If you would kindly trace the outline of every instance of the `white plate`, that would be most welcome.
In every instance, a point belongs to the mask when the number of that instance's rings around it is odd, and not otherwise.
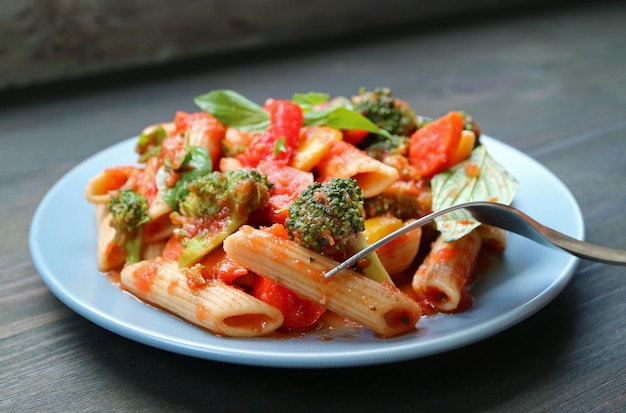
[[[29,241],[33,261],[44,282],[59,299],[76,312],[100,326],[127,338],[168,351],[205,359],[248,365],[303,368],[344,367],[379,364],[423,357],[461,347],[499,333],[535,313],[559,294],[569,281],[575,269],[578,259],[561,252],[546,248],[513,234],[509,235],[509,243],[502,259],[474,286],[475,305],[467,312],[455,315],[440,315],[420,320],[417,332],[391,339],[379,339],[367,331],[352,332],[348,335],[339,334],[328,342],[313,335],[302,338],[283,340],[265,338],[241,339],[218,337],[192,326],[166,313],[145,305],[121,291],[96,270],[96,239],[94,209],[84,198],[84,189],[88,180],[106,167],[135,163],[134,148],[136,137],[115,145],[91,157],[75,167],[54,185],[39,205],[32,222]],[[523,153],[492,138],[482,136],[482,140],[489,152],[517,178],[520,184],[514,205],[541,222],[578,239],[584,237],[584,225],[578,205],[565,185],[547,169]]]

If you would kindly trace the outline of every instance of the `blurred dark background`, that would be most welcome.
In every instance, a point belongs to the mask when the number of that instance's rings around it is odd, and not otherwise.
[[[369,41],[399,33],[449,25],[477,24],[491,18],[506,18],[513,14],[530,13],[549,8],[571,7],[577,1],[543,0],[384,0],[313,0],[304,2],[285,0],[177,0],[3,0],[0,5],[0,91],[98,75],[126,73],[147,68],[173,68],[211,63],[211,58],[251,52],[317,47],[331,47],[335,41]]]

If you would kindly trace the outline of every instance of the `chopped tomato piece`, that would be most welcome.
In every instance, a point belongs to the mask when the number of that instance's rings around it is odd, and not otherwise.
[[[274,100],[263,107],[270,113],[270,125],[266,131],[253,137],[251,142],[246,151],[239,155],[238,158],[243,166],[256,167],[262,160],[268,160],[285,165],[288,164],[300,142],[300,130],[303,124],[303,115],[302,110],[299,105],[285,100]]]
[[[179,256],[182,252],[184,248],[181,241],[175,236],[171,236],[168,241],[167,241],[162,253],[163,258],[168,260],[177,261]]]
[[[258,276],[253,286],[252,291],[253,296],[274,306],[280,310],[284,316],[283,328],[306,328],[316,323],[319,318],[327,309],[314,302],[300,297],[295,293],[287,288],[265,277]]]
[[[288,231],[284,225],[282,224],[273,224],[271,225],[272,226],[260,228],[263,229],[263,230],[276,236],[285,239],[289,239],[289,235]]]
[[[176,169],[180,166],[183,161],[185,155],[185,151],[186,139],[183,135],[179,134],[172,134],[167,137],[161,144],[161,149],[159,157],[165,160],[172,165],[172,167]]]
[[[226,254],[222,248],[216,248],[204,257],[200,263],[203,267],[202,276],[207,280],[212,279],[219,279],[228,284],[232,284],[235,279],[248,274],[248,270],[234,261]],[[180,255],[184,248],[180,240],[176,237],[172,236],[166,244],[162,253],[163,258],[174,261],[178,261]]]
[[[156,175],[162,163],[162,159],[155,157],[151,157],[146,162],[145,166],[136,182],[136,191],[144,196],[150,205],[151,205],[158,192],[156,181]]]
[[[248,274],[248,270],[236,262],[226,254],[222,248],[216,248],[204,257],[201,262],[205,267],[209,276],[214,277],[223,281],[228,284],[232,284],[235,279]]]
[[[350,143],[354,145],[357,145],[363,141],[365,137],[369,134],[369,132],[365,130],[342,130],[343,138],[343,140]]]
[[[93,178],[89,184],[89,190],[92,196],[104,196],[111,191],[122,189],[125,186],[130,185],[134,185],[133,189],[136,189],[137,181],[142,178],[143,170],[135,166],[117,166],[115,167],[105,168],[99,175]]]
[[[259,164],[257,168],[259,171],[267,176],[268,181],[274,185],[270,191],[269,210],[269,216],[268,218],[270,223],[284,223],[288,215],[288,207],[306,187],[313,183],[314,179],[313,174],[285,165],[264,161]]]
[[[413,133],[410,139],[409,158],[411,164],[422,177],[430,177],[450,167],[459,144],[463,128],[464,119],[462,112],[449,112],[449,113],[427,124]]]

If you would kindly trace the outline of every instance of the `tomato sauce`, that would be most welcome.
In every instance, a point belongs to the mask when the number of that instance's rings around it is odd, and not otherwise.
[[[155,278],[158,274],[159,263],[157,262],[162,259],[158,258],[146,265],[141,266],[133,273],[136,283],[136,287],[139,292],[143,294],[147,294],[151,289]]]

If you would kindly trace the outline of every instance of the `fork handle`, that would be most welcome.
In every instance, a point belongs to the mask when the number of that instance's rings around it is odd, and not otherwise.
[[[499,204],[500,213],[495,209],[491,208],[487,211],[488,206],[483,206],[480,202],[465,208],[476,218],[483,223],[507,229],[530,239],[542,245],[566,251],[575,256],[588,260],[616,265],[626,265],[626,251],[600,246],[576,239],[541,224],[520,210],[507,205]],[[517,218],[517,222],[511,222],[512,215]]]

